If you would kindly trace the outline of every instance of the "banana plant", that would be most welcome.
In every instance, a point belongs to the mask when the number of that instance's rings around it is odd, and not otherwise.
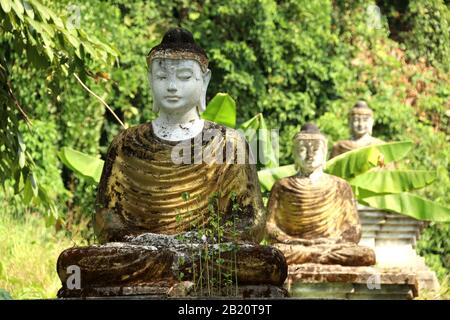
[[[416,219],[439,222],[450,222],[450,209],[408,192],[420,189],[434,182],[436,175],[435,171],[419,170],[387,170],[383,168],[386,164],[403,159],[412,148],[413,143],[409,141],[400,141],[365,147],[342,154],[332,159],[327,162],[325,172],[342,178],[348,181],[352,188],[359,203],[375,208],[394,212],[412,217]],[[262,170],[257,173],[263,191],[269,191],[277,180],[297,173],[293,164],[276,168]]]

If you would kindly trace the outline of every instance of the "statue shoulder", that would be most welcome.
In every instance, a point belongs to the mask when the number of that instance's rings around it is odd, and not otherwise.
[[[337,141],[333,146],[333,150],[334,148],[339,149],[337,148],[349,149],[354,147],[354,142],[350,140],[339,140],[341,141]]]
[[[119,132],[113,139],[111,146],[117,146],[123,144],[124,140],[128,138],[132,138],[138,135],[140,135],[144,133],[147,134],[152,131],[152,128],[151,123],[143,123],[145,124],[141,124],[131,127],[127,128]]]
[[[227,138],[227,140],[246,141],[246,139],[242,131],[232,128],[213,122],[206,120],[205,119],[204,131],[213,131],[215,130],[221,134],[222,136]]]
[[[342,178],[332,175],[326,174],[328,177],[334,181],[337,190],[338,189],[343,194],[347,194],[352,196],[353,198],[353,192],[350,184],[349,183],[349,182]]]
[[[383,144],[387,142],[385,141],[375,137],[371,137],[372,139],[372,144]]]

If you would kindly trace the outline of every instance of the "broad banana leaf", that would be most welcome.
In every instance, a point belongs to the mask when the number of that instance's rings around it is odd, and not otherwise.
[[[232,97],[225,93],[217,93],[216,95],[208,104],[205,111],[202,114],[202,118],[216,123],[224,125],[228,127],[235,128],[236,124],[236,104]]]
[[[339,177],[343,178],[347,180],[365,172],[374,167],[402,159],[409,151],[414,144],[410,141],[402,141],[398,142],[393,142],[369,146],[344,153],[328,161],[326,167],[326,172]]]
[[[258,171],[258,177],[262,188],[268,191],[270,191],[275,182],[280,179],[286,177],[296,174],[295,166],[293,165],[285,165],[287,166],[283,166],[275,168],[269,169],[265,169]]]
[[[378,170],[376,171],[369,171],[357,176],[349,181],[352,186],[362,188],[374,193],[399,193],[419,189],[431,184],[436,178],[436,171],[416,170]]]
[[[98,184],[99,183],[104,164],[104,161],[98,158],[75,150],[67,147],[63,147],[59,152],[58,155],[61,161],[71,170],[94,183]]]
[[[239,129],[243,131],[246,138],[254,153],[254,155],[265,167],[270,168],[278,167],[278,163],[275,151],[272,144],[272,140],[273,138],[270,131],[267,126],[263,116],[260,112],[258,114],[247,121],[240,125]]]
[[[399,194],[393,194],[370,197],[362,199],[359,199],[359,202],[365,205],[383,210],[386,210],[409,216],[416,219],[438,222],[450,222],[450,209],[415,195],[407,193],[401,193]]]
[[[384,195],[390,193],[386,193],[376,192],[370,191],[361,187],[351,185],[353,192],[357,200],[363,199],[369,197]]]

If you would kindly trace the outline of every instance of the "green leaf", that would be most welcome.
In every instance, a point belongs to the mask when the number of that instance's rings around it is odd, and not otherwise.
[[[33,194],[36,198],[38,195],[38,185],[36,179],[36,178],[33,172],[30,173],[29,178]]]
[[[41,17],[44,22],[50,19],[50,15],[49,13],[50,9],[38,2],[33,0],[34,1],[30,1],[30,2],[34,7]]]
[[[23,191],[23,200],[26,205],[28,205],[33,197],[33,190],[32,186],[29,175],[26,180],[25,185]]]
[[[268,191],[270,191],[275,182],[280,179],[286,177],[291,176],[296,174],[296,170],[294,165],[285,165],[287,166],[282,166],[280,167],[261,170],[258,173],[258,178],[262,188]]]
[[[34,11],[32,7],[29,3],[28,1],[24,1],[23,3],[24,9],[27,15],[32,19],[34,19]]]
[[[399,193],[422,188],[432,183],[436,178],[436,172],[423,170],[418,171],[412,170],[384,170],[380,171],[370,171],[357,176],[348,182],[353,186],[360,187],[366,190],[376,193]]]
[[[19,147],[18,154],[18,163],[20,168],[23,168],[25,165],[26,158],[25,157],[25,152],[20,149]]]
[[[399,194],[394,194],[370,197],[358,200],[363,204],[375,208],[394,212],[415,218],[414,219],[438,222],[450,222],[450,209],[415,195],[407,193],[401,193]]]
[[[103,169],[104,161],[96,157],[92,156],[86,154],[72,149],[67,147],[63,147],[58,154],[58,155],[61,160],[65,165],[76,173],[80,175],[94,183],[99,183],[101,175]]]
[[[236,124],[236,104],[234,100],[228,94],[224,93],[218,93],[209,103],[206,108],[205,112],[203,112],[202,117],[203,119],[218,123],[229,127],[234,128]]]
[[[22,4],[20,0],[13,0],[12,2],[11,0],[11,5],[12,9],[13,9],[20,20],[23,20],[24,6],[23,8]]]
[[[350,179],[371,169],[378,165],[385,164],[402,159],[409,151],[413,145],[413,143],[409,141],[401,141],[399,142],[393,142],[369,146],[344,153],[328,161],[326,167],[326,172],[345,179]]]
[[[9,0],[0,0],[0,4],[4,12],[6,13],[10,12],[11,8],[11,1]]]
[[[258,159],[265,167],[270,168],[278,167],[278,163],[275,151],[272,145],[272,138],[271,133],[267,126],[263,116],[260,112],[249,120],[240,125],[239,129],[243,130],[246,138],[250,146],[257,146]]]

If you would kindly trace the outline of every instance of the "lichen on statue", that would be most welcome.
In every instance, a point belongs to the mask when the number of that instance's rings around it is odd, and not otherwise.
[[[207,66],[207,58],[203,50],[194,43],[190,34],[177,29],[164,37],[162,44],[152,49],[148,58],[149,74],[154,100],[154,111],[160,115],[149,124],[143,124],[123,131],[113,142],[108,152],[98,191],[95,229],[99,239],[103,242],[122,240],[125,235],[136,235],[146,232],[173,234],[188,231],[193,224],[199,227],[208,220],[208,197],[217,192],[221,195],[219,203],[223,212],[228,213],[231,209],[230,194],[235,192],[237,201],[241,208],[241,238],[258,242],[262,238],[264,227],[263,207],[256,174],[255,166],[250,164],[250,155],[245,139],[233,129],[201,119],[199,112],[205,111],[205,96],[211,73]],[[185,163],[174,162],[174,148],[185,142],[198,145]],[[239,152],[245,152],[243,162],[238,164]],[[225,155],[229,155],[230,145],[235,157],[224,159]],[[204,161],[209,155],[214,155],[214,161]],[[188,194],[189,200],[183,199],[182,194]],[[177,223],[177,216],[183,218]]]
[[[144,283],[148,284],[163,279],[173,283],[180,268],[175,261],[182,256],[184,260],[195,261],[198,257],[190,255],[191,246],[202,247],[212,239],[203,241],[199,235],[205,227],[211,225],[212,213],[218,216],[222,231],[211,234],[210,239],[220,235],[222,243],[232,243],[240,260],[236,265],[236,275],[242,285],[248,284],[281,285],[287,274],[287,264],[282,254],[278,249],[257,245],[263,237],[265,226],[265,214],[253,159],[245,138],[236,131],[221,125],[201,119],[200,114],[206,107],[206,92],[211,75],[205,51],[195,43],[191,33],[183,29],[177,28],[167,32],[161,43],[152,49],[147,58],[149,79],[153,95],[153,109],[159,116],[153,121],[124,130],[114,139],[108,151],[97,194],[94,230],[99,240],[103,245],[69,249],[63,252],[58,260],[58,273],[63,284],[61,296],[70,295],[65,285],[68,275],[65,269],[69,265],[79,265],[90,286],[127,286]],[[231,259],[230,252],[224,254],[225,262]],[[187,238],[188,245],[178,239]],[[210,250],[216,250],[213,242]],[[184,276],[190,276],[185,269]]]
[[[333,147],[331,154],[331,158],[346,152],[363,147],[383,143],[385,142],[372,136],[372,130],[374,122],[373,112],[364,101],[358,101],[350,111],[349,116],[349,122],[351,134],[351,139],[338,141]]]
[[[272,243],[283,252],[289,264],[316,263],[350,265],[371,265],[375,263],[375,256],[371,249],[357,245],[361,235],[361,227],[351,187],[344,179],[323,173],[326,160],[327,148],[327,139],[314,124],[306,124],[293,140],[293,153],[298,174],[282,179],[275,183],[271,191],[268,206],[267,232]]]

